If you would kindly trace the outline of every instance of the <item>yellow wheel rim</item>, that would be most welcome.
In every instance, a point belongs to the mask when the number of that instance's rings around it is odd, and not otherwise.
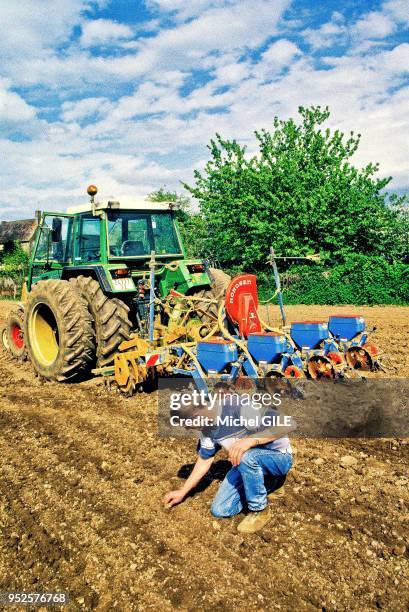
[[[31,345],[34,355],[38,362],[45,366],[51,365],[57,358],[59,350],[59,343],[58,328],[56,320],[52,311],[46,304],[42,303],[36,305],[32,312],[29,324],[29,330]]]

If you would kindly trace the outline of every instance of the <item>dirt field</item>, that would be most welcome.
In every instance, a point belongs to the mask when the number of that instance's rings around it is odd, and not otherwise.
[[[28,365],[19,364],[0,354],[0,590],[65,591],[71,594],[69,609],[128,610],[156,609],[209,610],[405,610],[409,610],[409,441],[295,441],[295,465],[287,480],[284,495],[273,500],[274,518],[259,534],[244,537],[235,531],[240,518],[216,522],[209,513],[209,505],[228,464],[221,458],[200,492],[169,512],[160,503],[165,492],[183,482],[195,457],[195,442],[162,440],[156,436],[155,396],[140,395],[130,399],[113,396],[93,381],[76,385],[41,384]],[[391,374],[409,376],[409,308],[359,308],[370,326],[376,324],[379,330],[374,339],[391,358]],[[327,307],[288,307],[289,319],[314,318],[355,309]],[[358,459],[353,467],[342,467],[344,454]],[[0,302],[0,320],[6,315],[11,303]]]

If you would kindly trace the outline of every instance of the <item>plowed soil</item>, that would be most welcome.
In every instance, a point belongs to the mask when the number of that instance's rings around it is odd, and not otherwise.
[[[41,383],[29,366],[0,354],[0,591],[63,591],[71,593],[69,609],[128,610],[157,609],[207,610],[409,610],[409,440],[295,440],[295,464],[284,487],[284,494],[273,499],[274,518],[260,533],[246,537],[235,531],[240,518],[215,522],[208,508],[229,463],[222,457],[199,491],[171,511],[163,509],[162,496],[170,489],[179,487],[188,474],[195,457],[195,441],[160,439],[156,434],[156,395],[141,395],[128,399],[111,394],[94,380],[75,385]],[[378,325],[375,340],[390,357],[388,376],[409,376],[409,308],[377,307],[359,309],[370,325]],[[288,307],[289,319],[320,318],[332,313],[352,311],[346,307]],[[0,302],[0,320],[5,317],[11,303]],[[356,464],[347,467],[340,459],[346,455],[356,458]]]

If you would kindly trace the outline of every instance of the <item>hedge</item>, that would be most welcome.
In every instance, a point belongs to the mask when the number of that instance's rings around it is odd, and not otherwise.
[[[353,255],[341,264],[330,267],[314,264],[293,266],[281,274],[285,304],[319,304],[338,305],[345,304],[368,305],[394,304],[399,305],[409,305],[409,265],[401,263],[390,264],[383,257],[369,257],[361,255]],[[258,274],[261,298],[265,299],[271,296],[275,289],[274,280],[272,274]]]

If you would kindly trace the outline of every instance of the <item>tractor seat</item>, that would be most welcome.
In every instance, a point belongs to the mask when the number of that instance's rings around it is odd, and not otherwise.
[[[123,242],[121,249],[121,253],[125,256],[127,255],[132,256],[145,255],[146,253],[143,242],[134,240],[128,240]]]
[[[81,242],[80,253],[82,260],[86,262],[98,260],[100,256],[100,236],[83,236]]]

